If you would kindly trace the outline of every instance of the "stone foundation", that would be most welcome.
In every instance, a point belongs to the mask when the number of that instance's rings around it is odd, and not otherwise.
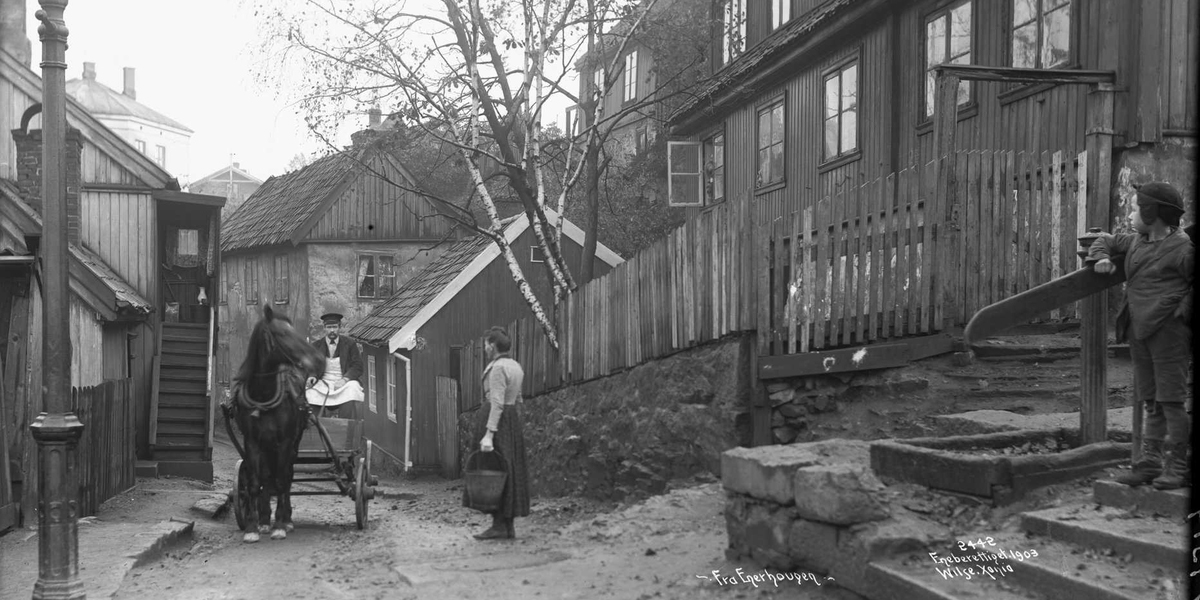
[[[773,380],[765,386],[773,408],[771,422],[773,441],[777,443],[809,442],[836,436],[845,437],[847,430],[853,429],[854,409],[872,397],[887,397],[894,406],[903,395],[922,392],[930,386],[928,380],[911,375],[902,368],[817,375]]]
[[[839,585],[863,596],[877,597],[878,590],[871,590],[866,571],[869,561],[906,553],[922,553],[933,547],[944,547],[952,538],[950,530],[924,521],[892,501],[894,497],[870,469],[868,444],[862,441],[830,440],[821,442],[731,449],[722,455],[722,480],[728,496],[725,514],[729,544],[726,554],[730,560],[749,559],[768,568],[784,571],[810,572],[834,578]]]

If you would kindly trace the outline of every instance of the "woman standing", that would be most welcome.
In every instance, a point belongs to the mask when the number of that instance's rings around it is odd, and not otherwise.
[[[480,449],[484,452],[499,451],[506,461],[508,473],[499,508],[493,515],[492,527],[474,537],[478,539],[515,539],[514,518],[528,516],[530,512],[530,498],[521,412],[521,392],[524,375],[522,367],[509,355],[511,339],[504,328],[492,327],[486,335],[485,352],[489,362],[483,373],[483,389],[487,417],[486,428],[480,443]]]

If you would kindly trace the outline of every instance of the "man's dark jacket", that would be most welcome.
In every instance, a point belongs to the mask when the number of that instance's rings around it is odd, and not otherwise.
[[[361,378],[364,370],[363,361],[356,342],[348,337],[339,335],[336,351],[336,356],[339,360],[342,376],[348,380],[357,380],[362,383]],[[328,361],[329,355],[328,336],[323,336],[312,343]]]

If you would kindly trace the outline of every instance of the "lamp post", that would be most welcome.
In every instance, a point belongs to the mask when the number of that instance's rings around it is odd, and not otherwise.
[[[33,600],[52,600],[85,598],[78,567],[77,496],[77,446],[84,426],[70,410],[70,348],[68,303],[67,222],[65,162],[66,126],[65,56],[68,32],[62,17],[69,0],[39,0],[41,8],[34,14],[41,23],[38,29],[42,50],[43,107],[42,112],[43,146],[42,155],[43,230],[41,275],[43,280],[43,382],[42,395],[45,412],[41,412],[29,428],[38,448],[38,494],[39,576],[33,591]]]

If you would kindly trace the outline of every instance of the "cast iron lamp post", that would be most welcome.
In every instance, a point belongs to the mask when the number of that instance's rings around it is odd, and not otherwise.
[[[69,0],[39,0],[41,8],[34,14],[41,23],[38,29],[42,50],[43,105],[42,112],[43,147],[42,159],[43,234],[40,270],[43,282],[43,405],[45,409],[29,427],[38,447],[38,493],[39,577],[33,592],[33,600],[85,599],[78,567],[78,513],[77,446],[84,426],[70,410],[70,357],[65,160],[66,117],[65,60],[68,31],[62,17]]]

